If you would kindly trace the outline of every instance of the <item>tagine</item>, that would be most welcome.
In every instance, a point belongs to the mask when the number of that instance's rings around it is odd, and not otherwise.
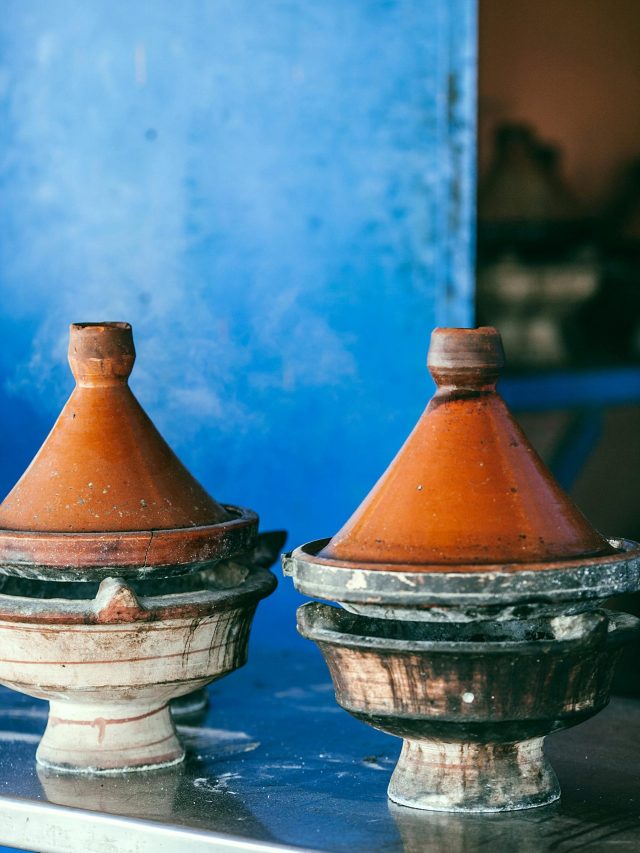
[[[446,811],[500,811],[544,805],[559,797],[559,784],[543,752],[543,736],[587,719],[607,704],[613,669],[623,643],[638,630],[636,617],[602,611],[602,602],[612,595],[640,589],[640,548],[636,543],[605,538],[593,527],[555,481],[495,390],[504,359],[500,337],[494,328],[434,330],[427,363],[437,386],[435,396],[395,459],[354,514],[332,539],[309,543],[283,557],[284,571],[302,593],[339,603],[344,610],[312,602],[298,611],[298,631],[318,644],[329,666],[339,703],[354,716],[403,740],[403,749],[389,787],[389,798],[403,806]]]
[[[77,385],[40,451],[0,507],[0,631],[4,652],[0,665],[0,683],[50,702],[48,725],[35,757],[40,765],[59,771],[114,773],[168,766],[185,758],[169,709],[168,701],[202,687],[245,663],[250,625],[258,602],[274,590],[275,578],[254,556],[258,519],[251,510],[217,503],[189,473],[157,431],[127,385],[135,357],[131,327],[126,323],[72,324],[68,356]]]

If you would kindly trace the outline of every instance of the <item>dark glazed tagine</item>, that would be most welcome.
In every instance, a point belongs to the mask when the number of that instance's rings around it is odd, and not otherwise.
[[[544,735],[576,724],[598,712],[608,701],[613,668],[623,645],[639,628],[636,617],[603,611],[600,606],[609,595],[640,590],[640,549],[636,542],[606,539],[595,530],[551,476],[494,388],[504,361],[500,336],[494,328],[434,330],[427,362],[437,385],[436,395],[392,463],[357,510],[333,538],[305,544],[283,558],[284,572],[304,594],[339,602],[346,610],[307,603],[298,610],[298,630],[318,644],[330,668],[339,704],[360,719],[405,741],[389,790],[391,801],[415,808],[466,812],[503,811],[543,805],[558,798],[560,786],[542,750]]]

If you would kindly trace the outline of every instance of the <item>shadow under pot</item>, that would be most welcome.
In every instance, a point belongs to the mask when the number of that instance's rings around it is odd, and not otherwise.
[[[640,621],[630,615],[602,611],[527,621],[443,624],[394,621],[358,616],[325,604],[309,603],[298,609],[298,631],[318,645],[331,672],[338,703],[352,715],[382,731],[403,738],[403,748],[388,789],[389,799],[403,806],[449,812],[500,812],[549,804],[560,797],[558,780],[542,749],[545,735],[578,724],[598,712],[608,703],[613,669],[623,643],[639,630]]]

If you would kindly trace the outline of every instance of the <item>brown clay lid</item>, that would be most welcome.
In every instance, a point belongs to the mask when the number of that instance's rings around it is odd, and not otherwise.
[[[367,564],[367,568],[410,568],[414,571],[451,571],[463,566],[465,572],[491,564],[532,564],[614,553],[610,545],[586,520],[540,459],[494,388],[504,361],[501,337],[494,328],[435,329],[432,336],[427,365],[438,386],[435,395],[397,456],[353,516],[317,556],[320,562]]]
[[[128,380],[136,356],[129,323],[83,323],[70,326],[69,360],[77,385],[37,455],[0,507],[0,570],[31,566],[76,570],[95,568],[92,578],[115,566],[132,566],[144,572],[159,566],[179,567],[225,557],[251,546],[258,520],[252,512],[220,505],[194,479],[160,435],[128,387]]]

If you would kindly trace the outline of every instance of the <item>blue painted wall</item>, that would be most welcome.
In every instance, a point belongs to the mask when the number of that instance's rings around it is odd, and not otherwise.
[[[471,324],[472,203],[475,127],[475,12],[473,0],[136,0],[2,0],[0,36],[0,488],[5,494],[35,452],[72,386],[65,359],[68,322],[120,318],[133,322],[138,352],[132,387],[178,454],[217,498],[257,508],[266,527],[287,527],[292,545],[335,532],[372,485],[412,426],[432,389],[423,363],[432,326]],[[255,634],[264,644],[292,642],[296,594],[282,581],[277,597],[261,609]]]

